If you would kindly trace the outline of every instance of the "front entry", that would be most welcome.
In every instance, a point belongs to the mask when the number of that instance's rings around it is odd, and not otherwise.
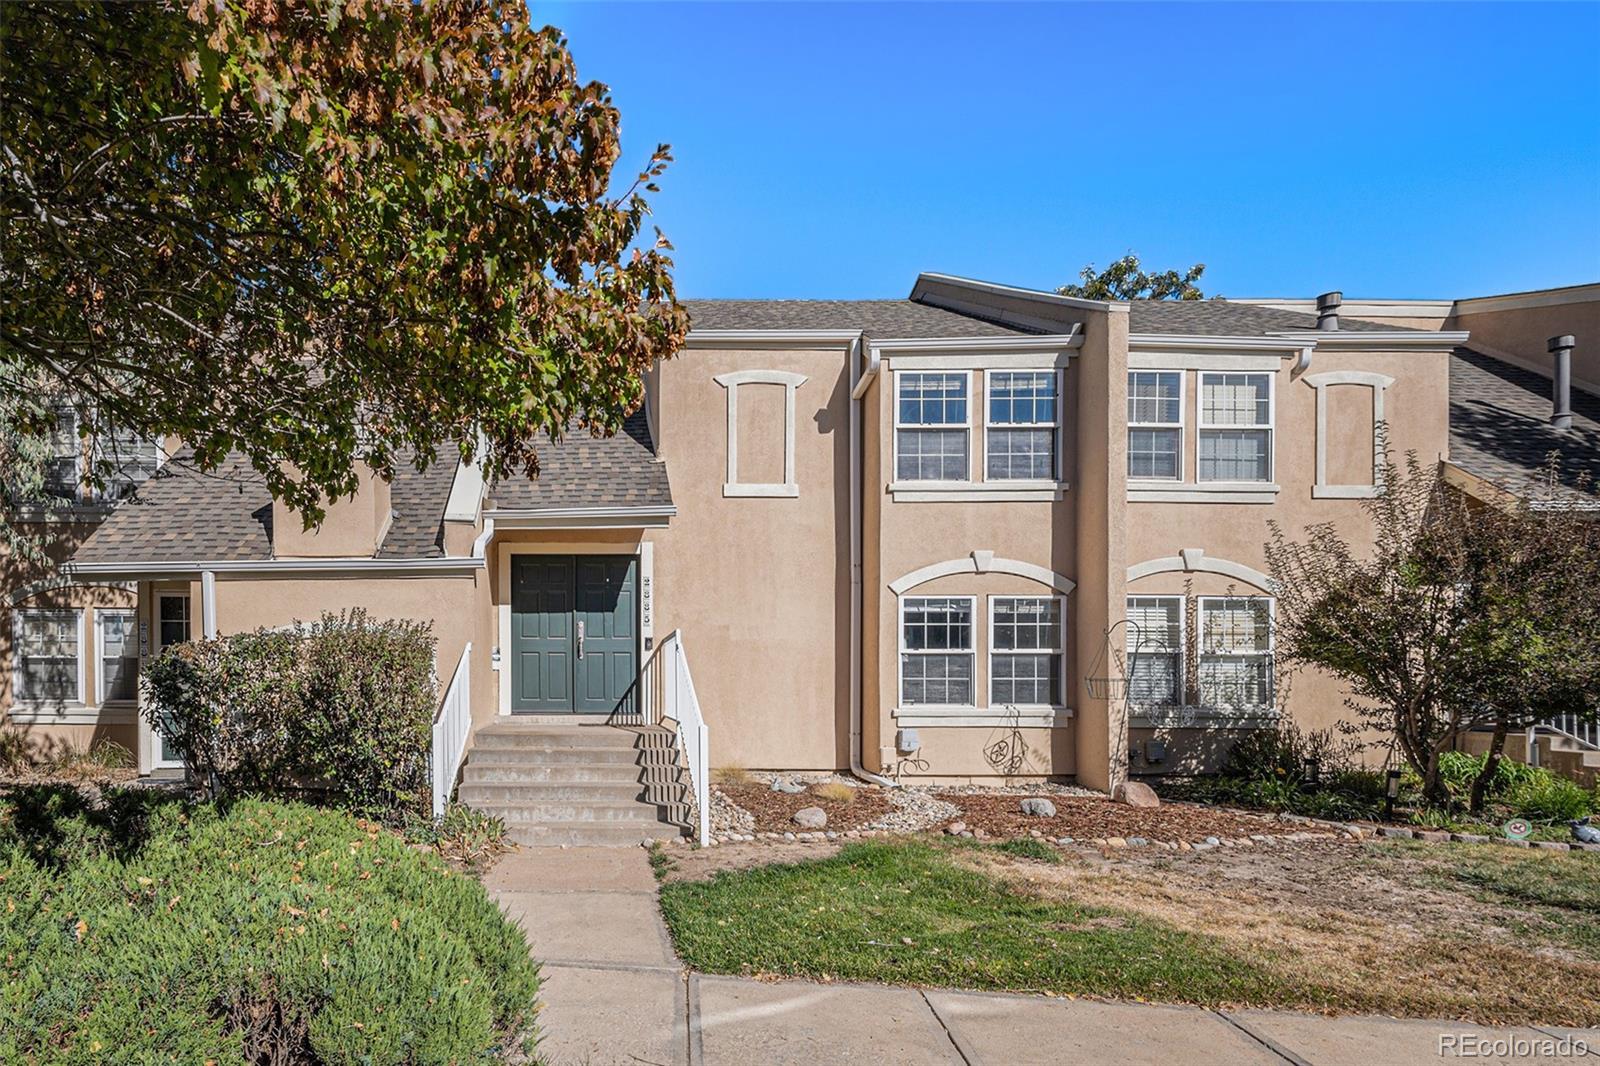
[[[513,554],[511,586],[511,621],[512,711],[528,713],[634,713],[638,656],[637,595],[638,559],[632,556],[574,556]]]

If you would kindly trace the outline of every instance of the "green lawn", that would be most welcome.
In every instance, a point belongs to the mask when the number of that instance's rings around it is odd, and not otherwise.
[[[1409,845],[1405,850],[1431,862],[1431,880],[1446,886],[1459,886],[1491,906],[1530,911],[1539,918],[1535,925],[1519,921],[1513,923],[1533,935],[1570,947],[1600,962],[1600,859],[1586,854],[1555,854],[1475,847],[1441,849],[1431,845]]]
[[[709,881],[674,881],[662,886],[661,906],[682,958],[693,968],[710,973],[768,973],[819,978],[997,990],[1067,993],[1205,1003],[1270,1003],[1295,994],[1278,979],[1206,938],[1126,912],[1035,899],[954,861],[950,847],[918,842],[863,842],[822,860],[719,873]]]

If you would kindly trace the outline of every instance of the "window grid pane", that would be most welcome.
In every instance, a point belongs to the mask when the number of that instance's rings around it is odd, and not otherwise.
[[[969,654],[908,654],[902,654],[902,704],[906,706],[917,705],[945,705],[968,706],[973,705],[972,690],[973,657]]]
[[[997,654],[992,657],[991,702],[997,706],[1009,704],[1051,706],[1059,706],[1061,701],[1059,692],[1060,656],[1055,654]]]
[[[1127,474],[1132,478],[1175,480],[1181,476],[1180,463],[1181,429],[1130,428],[1128,446],[1129,469]]]
[[[967,425],[967,375],[963,373],[902,373],[897,376],[898,386],[899,421],[901,425]]]
[[[1200,481],[1223,481],[1266,482],[1270,476],[1270,432],[1266,430],[1215,430],[1203,429],[1199,431],[1198,476]]]
[[[1053,480],[1055,476],[1055,428],[1042,429],[989,429],[986,440],[986,476],[992,480]]]
[[[963,481],[967,479],[967,431],[963,429],[899,429],[897,433],[897,455],[896,478],[903,481],[925,480],[942,481]]]
[[[120,611],[98,611],[97,615],[100,630],[101,684],[104,700],[134,700],[137,693],[138,659],[134,635],[134,617],[132,612]]]
[[[1271,422],[1270,397],[1270,376],[1265,374],[1203,374],[1202,378],[1201,421],[1203,425],[1218,426],[1269,426]]]
[[[1003,372],[992,370],[989,374],[989,421],[994,424],[1031,425],[1054,425],[1056,421],[1056,374],[1052,371]]]
[[[1129,372],[1128,391],[1128,421],[1134,424],[1181,425],[1181,375],[1177,372],[1141,372]]]
[[[20,612],[21,638],[18,652],[24,697],[31,700],[74,701],[78,699],[78,663],[80,650],[77,612],[58,610],[28,610]]]

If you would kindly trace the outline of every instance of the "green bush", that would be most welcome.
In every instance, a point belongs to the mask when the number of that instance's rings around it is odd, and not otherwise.
[[[1354,747],[1336,739],[1331,730],[1303,731],[1291,721],[1283,718],[1271,728],[1247,731],[1229,752],[1220,771],[1222,777],[1243,780],[1285,782],[1297,786],[1303,782],[1317,784],[1326,778],[1339,776],[1354,768]]]
[[[1563,822],[1587,816],[1597,810],[1596,795],[1572,781],[1540,768],[1533,768],[1533,774],[1509,789],[1502,798],[1502,803],[1515,814],[1533,821]]]
[[[45,1063],[136,1062],[303,1062],[369,1064],[482,1061],[529,1033],[539,977],[519,928],[506,921],[476,881],[372,822],[296,804],[246,800],[228,808],[167,804],[148,819],[144,843],[122,858],[96,846],[54,865],[33,856],[61,854],[59,847],[29,840],[42,827],[18,823],[14,807],[0,808],[0,877],[6,899],[0,932],[0,1061]],[[60,805],[65,820],[93,823],[97,813]]]
[[[427,625],[403,621],[375,622],[360,611],[328,615],[296,632],[261,631],[175,645],[144,669],[149,695],[144,712],[156,722],[202,781],[213,783],[221,796],[318,794],[360,812],[396,819],[406,811],[427,811],[430,800],[428,766],[432,721],[438,698],[433,673],[434,641]]]

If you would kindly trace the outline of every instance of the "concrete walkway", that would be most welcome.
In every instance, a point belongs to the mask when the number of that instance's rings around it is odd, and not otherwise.
[[[656,884],[641,848],[533,848],[503,858],[484,878],[487,889],[525,930],[544,974],[541,1053],[552,1066],[631,1064],[730,1066],[853,1063],[1019,1066],[1023,1064],[1295,1064],[1369,1066],[1469,1058],[1477,1064],[1600,1061],[1600,1033],[1548,1028],[1488,1029],[1451,1023],[1365,1018],[1336,1018],[1266,1011],[1221,1012],[1194,1008],[800,981],[769,982],[687,973],[677,959],[656,907]],[[1588,1041],[1588,1056],[1561,1055],[1554,1043],[1564,1036]],[[1454,1039],[1456,1051],[1441,1051],[1441,1038]]]

